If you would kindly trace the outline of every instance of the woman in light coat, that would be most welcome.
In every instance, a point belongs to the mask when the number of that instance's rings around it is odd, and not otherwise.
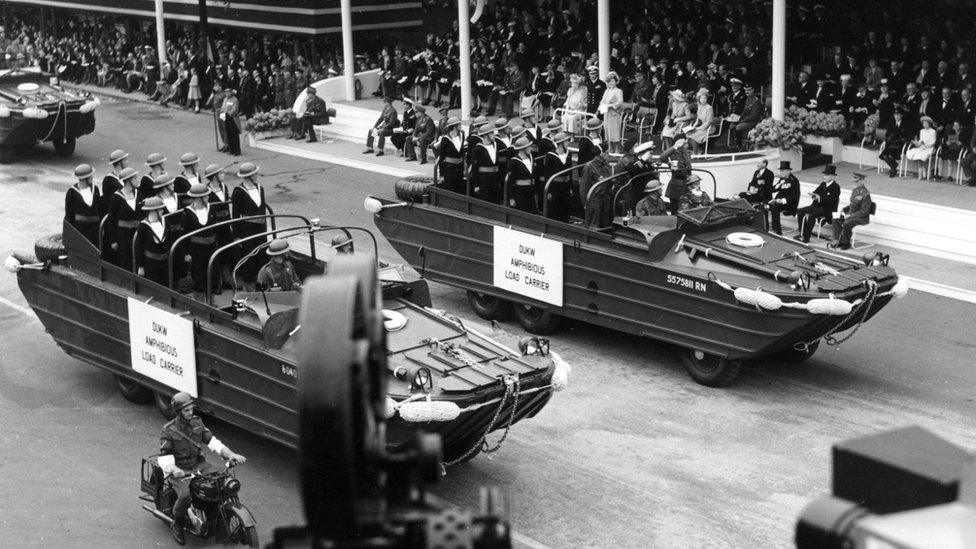
[[[708,100],[708,91],[703,89],[697,95],[697,115],[695,120],[692,124],[693,128],[687,133],[687,137],[691,141],[694,154],[701,154],[708,139],[709,133],[714,121],[713,109]]]
[[[609,144],[611,153],[617,153],[621,152],[621,139],[622,129],[621,125],[622,117],[623,95],[622,90],[618,87],[619,77],[616,72],[610,71],[607,75],[606,80],[607,88],[604,92],[599,107],[599,112],[604,113],[604,125],[606,133],[606,137]]]
[[[567,97],[564,108],[568,111],[585,111],[586,107],[587,89],[582,84],[582,76],[573,73],[570,77],[570,87],[567,93]],[[573,134],[578,134],[581,129],[580,121],[582,115],[567,113],[562,116],[564,130],[568,133]]]

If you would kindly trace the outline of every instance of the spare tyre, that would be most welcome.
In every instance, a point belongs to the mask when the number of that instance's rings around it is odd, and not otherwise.
[[[395,184],[395,193],[398,199],[406,201],[418,202],[422,201],[424,196],[428,195],[428,188],[435,183],[433,176],[411,176],[398,180]]]
[[[36,242],[34,248],[37,261],[42,262],[53,260],[57,260],[60,256],[65,255],[65,249],[62,242],[62,236],[60,233],[43,237]]]

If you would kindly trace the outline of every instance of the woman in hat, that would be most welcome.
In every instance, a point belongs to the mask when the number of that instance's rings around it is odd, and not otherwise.
[[[167,159],[160,153],[155,152],[148,155],[145,164],[149,168],[150,172],[142,177],[139,184],[140,198],[145,198],[154,195],[154,186],[155,178],[161,174],[166,173],[165,164]]]
[[[217,219],[210,207],[209,200],[210,191],[207,185],[199,183],[192,187],[188,193],[191,203],[182,211],[182,228],[189,237],[189,244],[187,252],[189,256],[190,268],[194,291],[200,292],[205,291],[208,263],[212,255],[218,249],[218,241],[225,241],[229,238],[224,234],[219,234],[226,232],[226,227],[219,227],[208,230],[202,230],[217,223]],[[220,281],[219,275],[212,278],[213,291],[219,292]]]
[[[182,155],[179,162],[182,167],[181,173],[176,176],[174,183],[175,192],[181,195],[185,195],[194,184],[202,182],[198,170],[199,158],[195,153],[189,152]]]
[[[486,201],[497,202],[499,184],[498,155],[494,137],[494,125],[486,123],[480,126],[477,133],[481,140],[473,149],[471,155],[471,167],[469,177],[470,183],[469,187],[471,195]]]
[[[906,152],[906,159],[914,161],[927,162],[934,152],[936,140],[936,133],[934,120],[928,116],[922,116],[920,120],[921,126],[917,138],[912,141]],[[923,168],[919,169],[919,177],[923,177]]]
[[[604,125],[606,129],[606,135],[609,145],[611,153],[617,153],[621,152],[622,117],[623,95],[622,90],[618,87],[619,81],[619,77],[616,72],[610,71],[606,77],[607,89],[603,92],[598,111],[604,114]]]
[[[499,183],[498,192],[496,199],[501,201],[501,189],[500,185],[505,181],[508,167],[508,160],[516,154],[512,147],[514,139],[510,136],[514,126],[510,126],[508,119],[504,117],[500,117],[493,122],[495,145],[497,153],[496,162],[499,174]]]
[[[440,136],[437,146],[438,164],[438,170],[443,182],[443,187],[448,190],[462,194],[465,192],[463,179],[464,169],[463,159],[464,153],[464,137],[461,130],[461,121],[456,117],[450,117],[445,124],[445,133]]]
[[[241,184],[232,190],[231,201],[232,214],[234,218],[242,218],[265,215],[268,211],[263,188],[259,183],[257,176],[259,169],[256,165],[250,162],[245,162],[239,168],[237,174],[242,180]],[[245,219],[234,224],[234,236],[239,239],[244,239],[267,231],[267,218],[251,219]],[[258,261],[252,258],[241,267],[238,274],[238,279],[249,282],[253,281],[258,269]],[[265,238],[253,238],[242,242],[240,251],[241,257],[247,256],[256,248],[265,242]]]
[[[582,85],[583,79],[581,75],[573,73],[570,77],[570,87],[567,93],[565,104],[565,110],[570,112],[564,113],[562,117],[564,131],[570,134],[575,134],[580,132],[580,125],[581,115],[573,113],[585,111],[587,96],[587,91],[586,87]]]
[[[671,91],[668,111],[662,132],[663,147],[667,148],[671,146],[678,133],[682,133],[682,128],[688,124],[693,118],[684,93],[679,89]]]
[[[714,121],[713,111],[712,107],[709,103],[709,95],[707,90],[703,89],[697,93],[697,113],[695,121],[692,124],[692,129],[687,133],[687,137],[691,143],[694,154],[699,154],[704,150],[704,146],[707,142],[709,135],[710,129]]]
[[[541,190],[547,192],[543,198],[548,204],[548,217],[557,221],[568,222],[574,210],[574,204],[579,203],[578,195],[572,183],[570,174],[555,175],[560,172],[572,166],[572,162],[567,146],[570,139],[569,133],[559,132],[552,136],[553,150],[548,151],[542,161]],[[549,186],[548,191],[544,190],[547,182]]]
[[[585,128],[586,133],[579,138],[577,158],[579,164],[586,164],[601,153],[601,149],[604,145],[602,138],[603,123],[598,118],[589,118],[586,123]]]
[[[175,241],[167,227],[166,218],[163,214],[165,206],[162,200],[158,197],[150,197],[144,201],[142,208],[147,217],[139,224],[136,234],[134,247],[135,251],[135,266],[137,274],[165,286],[169,285],[168,274],[168,263],[170,247]]]
[[[220,166],[216,164],[210,164],[204,169],[203,176],[210,193],[208,199],[212,215],[217,223],[231,220],[231,209],[230,194],[227,187],[223,180],[223,172]],[[232,278],[230,274],[230,268],[238,258],[235,249],[222,258],[220,262],[221,278],[226,288],[232,288]],[[218,246],[221,247],[233,241],[234,227],[229,224],[218,236]]]
[[[120,175],[124,186],[111,197],[105,223],[105,241],[108,245],[102,250],[106,258],[127,271],[132,271],[132,240],[142,216],[139,191],[136,185],[137,172],[130,167],[123,170]]]
[[[123,186],[120,176],[121,171],[127,167],[127,159],[129,154],[119,148],[110,153],[109,157],[109,161],[112,167],[111,171],[102,180],[100,192],[101,202],[100,206],[102,215],[108,210],[108,206],[111,196]]]
[[[65,196],[65,221],[74,227],[93,245],[98,246],[98,230],[101,219],[101,197],[98,189],[93,186],[94,169],[89,164],[81,164],[75,168],[74,172],[77,182],[69,188]]]
[[[517,138],[513,146],[516,155],[509,159],[506,180],[506,189],[507,201],[504,205],[523,211],[537,214],[535,181],[533,161],[530,150],[532,143],[527,137],[522,136]]]

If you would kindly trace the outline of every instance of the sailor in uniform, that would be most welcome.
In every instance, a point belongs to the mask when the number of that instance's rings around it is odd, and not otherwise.
[[[539,138],[537,145],[538,152],[540,155],[544,155],[553,150],[555,150],[555,145],[553,141],[553,136],[559,133],[562,127],[561,122],[557,119],[554,118],[549,120],[545,126],[539,126],[538,131]]]
[[[548,203],[548,217],[558,221],[569,222],[574,209],[574,204],[580,202],[574,185],[572,185],[571,175],[567,173],[556,176],[558,172],[568,169],[573,165],[567,146],[571,136],[567,133],[559,132],[550,138],[554,149],[547,152],[542,162],[542,184],[545,194],[544,200]],[[547,191],[544,186],[552,178]]]
[[[141,197],[135,181],[137,173],[132,167],[123,169],[120,175],[124,186],[113,195],[110,200],[105,222],[105,241],[111,251],[107,256],[116,265],[128,271],[132,271],[132,247],[133,237],[143,216],[140,205]]]
[[[438,169],[442,179],[444,189],[463,194],[465,191],[463,187],[463,175],[464,171],[463,158],[465,153],[464,140],[461,130],[461,121],[456,117],[450,117],[445,124],[446,133],[441,135],[437,146],[438,162]]]
[[[469,176],[471,193],[475,197],[490,202],[497,202],[499,181],[498,154],[494,137],[494,125],[486,123],[480,126],[477,132],[482,141],[473,148],[471,155],[470,172]]]
[[[517,138],[512,147],[515,152],[515,156],[509,159],[508,164],[506,184],[507,198],[506,206],[530,213],[537,213],[535,184],[533,160],[530,149],[532,141],[523,135]]]
[[[119,175],[127,166],[126,158],[130,155],[121,149],[115,149],[109,156],[109,161],[112,167],[111,171],[103,178],[100,191],[101,202],[100,207],[103,214],[108,211],[108,204],[111,196],[123,186]]]
[[[182,155],[179,162],[182,167],[181,173],[176,176],[174,184],[175,192],[182,196],[186,195],[191,187],[197,183],[203,182],[200,177],[198,170],[199,158],[195,153],[190,152]]]
[[[226,227],[220,227],[191,234],[197,231],[216,224],[217,220],[210,208],[208,199],[210,191],[207,185],[198,182],[190,190],[187,195],[191,200],[191,204],[182,210],[182,226],[185,234],[189,235],[189,244],[190,268],[194,291],[201,292],[205,291],[208,264],[212,255],[218,248],[218,240],[227,240],[220,232],[226,231]],[[212,291],[219,293],[220,289],[220,281],[218,277],[214,277]]]
[[[508,160],[514,156],[515,152],[512,146],[509,123],[505,116],[495,120],[493,124],[495,132],[495,143],[497,154],[497,163],[499,174],[499,184],[505,181],[508,167]],[[502,199],[500,186],[496,198],[496,203]]]
[[[239,168],[237,175],[244,181],[233,189],[231,197],[231,210],[234,218],[264,215],[268,212],[263,187],[258,183],[257,175],[260,167],[250,162],[244,162]],[[243,239],[266,232],[267,228],[266,218],[265,219],[245,220],[235,224],[235,236],[239,239]],[[256,260],[252,257],[240,268],[238,280],[253,281],[258,269]],[[242,258],[248,255],[259,246],[265,243],[266,238],[254,238],[240,243],[240,253]]]
[[[74,174],[78,181],[69,188],[65,196],[65,221],[75,228],[93,245],[98,246],[98,231],[101,218],[100,214],[102,205],[99,189],[93,186],[94,169],[89,164],[81,164],[75,168]]]
[[[143,202],[142,208],[147,217],[139,224],[136,234],[135,243],[135,265],[137,274],[164,286],[168,286],[168,263],[170,248],[174,241],[167,230],[166,220],[163,214],[165,206],[159,197],[150,197]]]
[[[481,127],[489,123],[487,117],[483,116],[478,116],[470,123],[468,135],[465,141],[465,165],[470,167],[472,162],[471,156],[476,146],[484,140],[479,133]]]
[[[602,147],[601,131],[603,126],[603,122],[596,118],[589,118],[585,125],[585,133],[579,138],[578,149],[578,164],[586,164],[601,153]]]
[[[154,153],[148,154],[145,165],[149,168],[150,172],[142,177],[139,186],[140,194],[140,198],[145,198],[154,195],[154,186],[155,178],[161,174],[166,172],[165,167],[166,158],[160,153]]]

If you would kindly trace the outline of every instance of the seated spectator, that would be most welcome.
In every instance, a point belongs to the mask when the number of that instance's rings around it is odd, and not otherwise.
[[[773,173],[768,167],[768,161],[765,159],[760,160],[754,173],[747,187],[747,190],[738,194],[739,198],[744,198],[752,204],[763,203],[769,202],[773,197]]]
[[[661,135],[664,149],[670,147],[676,137],[680,133],[684,133],[683,128],[689,124],[695,117],[691,111],[684,93],[679,89],[675,89],[670,92],[670,102]]]
[[[906,152],[906,158],[911,161],[919,161],[923,162],[928,161],[934,152],[937,138],[937,134],[935,128],[935,124],[932,118],[924,115],[921,119],[921,127],[916,138],[912,140],[910,146]],[[919,175],[922,176],[921,169]]]
[[[821,220],[830,222],[834,213],[838,208],[840,192],[840,187],[836,180],[836,165],[829,164],[824,167],[822,182],[809,196],[814,200],[810,205],[798,209],[796,213],[798,220],[800,231],[794,238],[808,244],[814,225]]]
[[[853,229],[855,226],[868,224],[872,207],[871,195],[864,185],[865,176],[855,171],[852,176],[854,184],[854,188],[851,193],[850,204],[843,209],[844,214],[832,221],[833,236],[834,242],[828,244],[828,248],[844,250],[850,249]]]
[[[892,123],[886,127],[886,132],[884,145],[878,157],[889,165],[889,177],[895,177],[897,172],[898,165],[900,161],[903,147],[911,134],[910,130],[904,120],[904,111],[901,109],[894,110]]]
[[[390,96],[384,98],[385,106],[373,128],[368,131],[366,149],[362,154],[372,154],[374,151],[373,147],[374,139],[378,138],[378,149],[375,154],[380,157],[384,155],[385,140],[388,136],[392,135],[395,128],[400,125],[397,113],[392,103],[394,99]]]
[[[757,97],[752,83],[745,84],[746,100],[739,118],[739,122],[735,125],[733,135],[736,150],[741,150],[746,136],[761,120],[764,113],[764,108]]]
[[[961,123],[957,119],[946,131],[942,137],[941,141],[941,145],[939,149],[939,160],[953,162],[959,158],[959,154],[963,147],[962,137],[963,133]],[[942,177],[937,175],[935,178],[939,179]]]
[[[694,154],[699,154],[703,152],[709,137],[710,130],[714,122],[713,110],[709,102],[709,95],[707,90],[703,89],[697,93],[697,112],[696,117],[687,133],[687,137],[691,143]]]

